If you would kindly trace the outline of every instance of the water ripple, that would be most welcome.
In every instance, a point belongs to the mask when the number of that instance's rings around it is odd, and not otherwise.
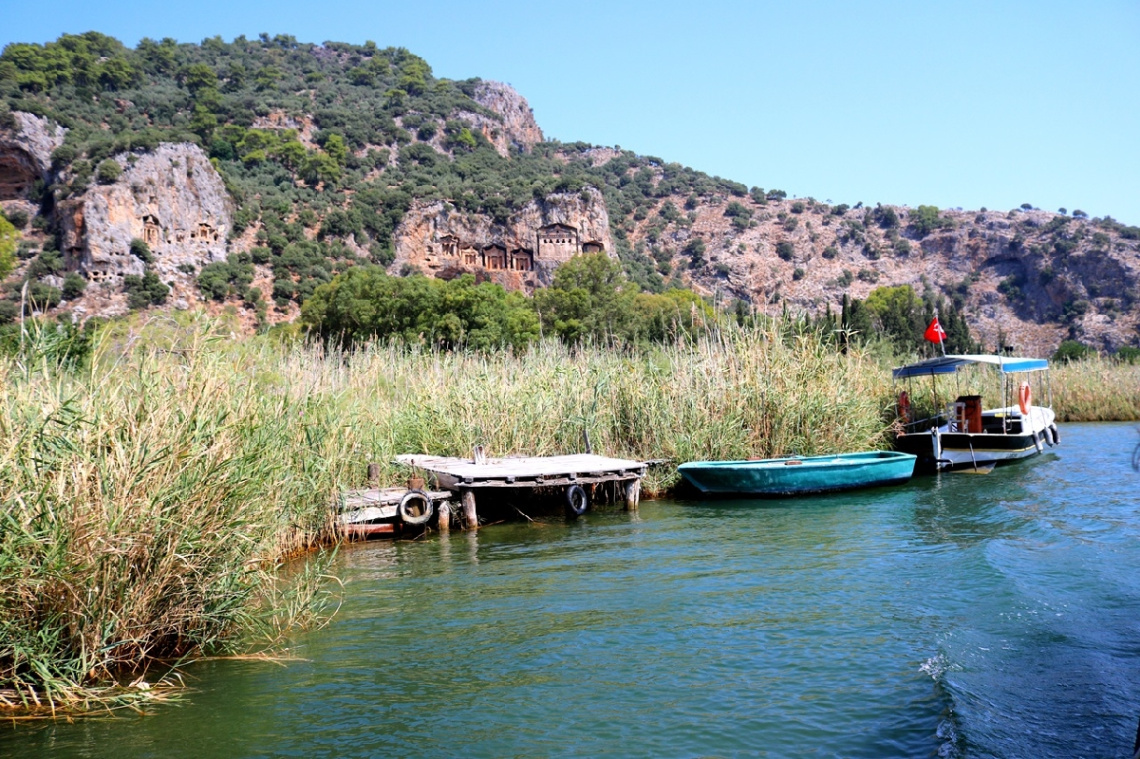
[[[186,706],[161,709],[159,716],[10,731],[0,734],[0,754],[15,756],[359,756],[474,757],[781,756],[906,757],[1123,756],[1129,752],[1140,705],[1140,518],[1135,512],[1136,477],[1127,464],[1135,433],[1130,425],[1068,425],[1057,452],[983,476],[940,475],[903,487],[791,501],[690,503],[645,502],[637,515],[607,509],[570,524],[557,517],[411,542],[375,543],[342,551],[338,571],[346,581],[345,604],[333,624],[296,641],[305,661],[282,666],[214,661],[191,670],[199,686]]]

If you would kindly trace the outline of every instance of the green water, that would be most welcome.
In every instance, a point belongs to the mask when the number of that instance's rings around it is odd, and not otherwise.
[[[638,514],[606,509],[569,524],[559,517],[410,542],[377,542],[343,550],[336,571],[346,581],[343,607],[330,625],[296,640],[300,663],[212,662],[189,670],[193,691],[182,706],[156,708],[151,715],[2,728],[0,755],[80,757],[301,756],[569,756],[1116,757],[1129,756],[1140,710],[1140,533],[1135,497],[1140,480],[1128,462],[1137,438],[1133,425],[1065,425],[1057,451],[986,475],[945,474],[893,488],[789,501],[644,502]]]

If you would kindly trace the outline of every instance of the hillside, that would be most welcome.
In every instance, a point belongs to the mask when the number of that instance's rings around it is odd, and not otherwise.
[[[1007,212],[833,205],[743,185],[630,151],[547,141],[523,97],[502,83],[437,79],[426,61],[402,49],[338,43],[308,44],[287,36],[187,44],[144,39],[134,50],[92,31],[43,45],[12,44],[0,56],[0,206],[22,234],[15,268],[0,295],[0,323],[16,317],[24,283],[37,308],[81,317],[118,314],[133,308],[239,305],[250,328],[292,319],[314,289],[348,267],[376,262],[395,274],[416,270],[447,279],[466,272],[525,292],[549,284],[556,266],[581,251],[603,251],[622,260],[631,278],[648,291],[689,286],[726,307],[764,312],[836,310],[843,293],[862,298],[881,285],[906,284],[953,299],[984,344],[1046,354],[1070,336],[1107,350],[1136,343],[1140,308],[1140,229],[1104,219],[1024,208]]]

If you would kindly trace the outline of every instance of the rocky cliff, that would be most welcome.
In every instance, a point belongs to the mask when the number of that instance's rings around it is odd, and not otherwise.
[[[118,285],[126,274],[142,275],[149,264],[131,252],[132,239],[146,242],[154,259],[150,265],[163,281],[185,280],[203,265],[226,258],[227,239],[232,223],[232,203],[223,182],[203,151],[193,144],[164,144],[150,153],[116,155],[115,159],[125,170],[113,184],[91,186],[81,197],[60,202],[58,211],[63,249],[70,267],[82,272],[90,282]]]
[[[556,193],[529,203],[501,224],[486,215],[463,213],[447,202],[416,203],[408,212],[394,234],[396,257],[390,269],[399,271],[410,265],[434,276],[448,278],[471,272],[481,280],[488,279],[509,288],[531,291],[536,287],[550,284],[557,266],[580,252],[605,252],[615,257],[606,204],[600,192],[591,187],[576,193]]]
[[[64,128],[46,119],[28,113],[12,112],[10,124],[0,127],[0,201],[26,200],[37,181],[47,184],[50,177],[52,152],[63,143],[66,132]]]
[[[495,146],[500,155],[507,156],[512,148],[521,152],[528,152],[537,144],[544,141],[544,136],[534,117],[533,112],[525,98],[507,84],[491,81],[482,81],[477,85],[473,100],[496,114],[502,119],[497,123],[478,114],[465,114]]]
[[[863,299],[877,286],[909,284],[920,294],[928,289],[961,303],[975,336],[992,350],[1001,345],[1040,355],[1050,355],[1061,341],[1071,337],[1107,350],[1136,343],[1140,318],[1140,230],[1106,220],[1017,208],[1009,212],[834,206],[810,200],[724,195],[693,200],[676,194],[662,197],[642,219],[627,219],[624,229],[632,246],[654,259],[658,270],[711,297],[741,299],[758,312],[777,313],[785,307],[817,314],[829,308],[835,313],[844,294]]]

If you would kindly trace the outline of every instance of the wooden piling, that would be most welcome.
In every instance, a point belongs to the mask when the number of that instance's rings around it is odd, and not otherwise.
[[[478,529],[478,520],[475,495],[472,489],[466,488],[461,491],[461,500],[467,529]]]
[[[625,485],[625,508],[629,511],[637,511],[639,506],[640,486],[640,479],[635,479],[628,481]]]
[[[441,534],[449,532],[450,526],[450,506],[447,501],[443,501],[437,504],[437,528]]]

